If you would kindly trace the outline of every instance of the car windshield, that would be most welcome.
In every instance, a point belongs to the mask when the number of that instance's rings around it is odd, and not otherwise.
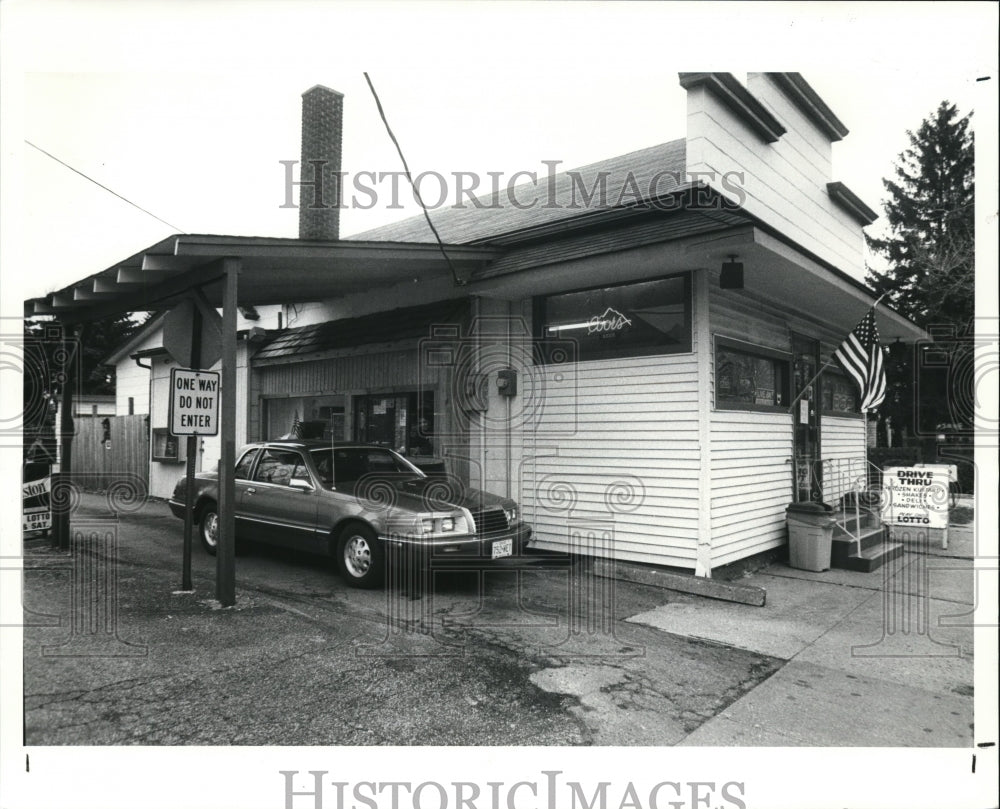
[[[312,459],[324,486],[341,486],[353,483],[366,476],[384,474],[393,478],[404,476],[425,477],[421,471],[398,455],[385,449],[361,447],[326,449],[311,450]]]

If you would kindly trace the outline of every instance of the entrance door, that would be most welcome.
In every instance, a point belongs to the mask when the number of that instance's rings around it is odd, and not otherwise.
[[[820,401],[819,380],[813,380],[819,368],[819,356],[820,346],[819,341],[793,334],[792,338],[794,395],[806,390],[793,408],[793,431],[794,439],[793,458],[794,480],[794,500],[822,502],[822,472],[820,450]]]

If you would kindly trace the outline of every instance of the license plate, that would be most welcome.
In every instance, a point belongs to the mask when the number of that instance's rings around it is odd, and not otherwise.
[[[512,539],[502,540],[492,542],[492,558],[495,559],[511,556],[512,554]]]

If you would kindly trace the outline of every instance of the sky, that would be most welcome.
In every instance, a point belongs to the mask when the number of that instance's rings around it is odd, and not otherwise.
[[[678,86],[678,71],[800,71],[851,131],[833,150],[833,176],[879,210],[882,184],[908,137],[944,98],[975,114],[979,177],[990,207],[980,222],[996,237],[997,4],[988,3],[372,3],[271,1],[129,2],[6,0],[0,4],[0,333],[21,334],[22,302],[96,273],[176,232],[295,237],[298,212],[286,208],[283,161],[299,158],[301,92],[318,83],[345,93],[344,170],[399,171],[399,160],[382,126],[362,74],[368,70],[414,172],[545,172],[545,160],[570,168],[685,136],[684,91]],[[110,806],[78,785],[91,785],[95,769],[113,767],[119,805],[167,805],[156,785],[165,773],[182,772],[191,785],[191,806],[276,805],[274,795],[246,795],[262,777],[281,769],[335,769],[372,775],[370,751],[241,750],[235,748],[116,751],[64,749],[33,752],[31,762],[66,782],[67,806]],[[713,750],[710,761],[698,750],[630,750],[628,771],[725,780],[740,772],[753,780],[754,806],[837,805],[829,772],[856,772],[869,758],[838,767],[836,755],[822,749],[790,766],[772,751]],[[914,761],[880,750],[865,805],[919,806],[921,780],[896,774],[914,772]],[[446,760],[469,765],[463,772],[510,780],[542,761],[530,748],[512,765],[512,752],[452,750]],[[347,236],[417,211],[377,208],[342,212],[342,233]],[[967,805],[968,750],[947,759],[956,788],[954,807]],[[582,751],[546,750],[544,764],[553,769],[580,766]],[[34,149],[36,145],[160,218],[143,213]],[[6,751],[19,748],[21,730],[8,720],[1,729]],[[6,385],[4,406],[21,407],[18,386]],[[16,511],[7,509],[5,536],[17,541]],[[408,754],[438,772],[442,761],[417,750]],[[9,482],[19,476],[19,453],[7,452]],[[28,789],[4,805],[34,806]],[[919,771],[935,773],[940,755],[918,762]],[[393,753],[378,757],[379,772],[393,772]],[[17,686],[15,666],[5,668],[5,690]],[[600,753],[590,767],[607,765]]]
[[[318,83],[345,93],[344,170],[397,172],[401,167],[361,72],[368,69],[413,171],[439,174],[533,171],[545,175],[547,160],[571,168],[685,135],[685,96],[676,73],[710,66],[744,76],[748,69],[799,69],[851,132],[833,148],[834,176],[881,212],[882,183],[912,130],[946,98],[966,113],[997,92],[995,33],[990,26],[968,24],[985,8],[952,3],[909,5],[903,29],[897,6],[708,4],[707,10],[687,4],[387,5],[363,6],[345,3],[98,3],[12,3],[24,34],[7,38],[4,103],[5,180],[2,291],[14,301],[45,294],[101,270],[175,232],[295,237],[298,213],[285,203],[285,161],[299,158],[301,92]],[[407,207],[393,209],[386,184],[370,209],[349,208],[341,214],[343,236],[419,212],[404,184],[398,199]],[[948,31],[960,32],[965,46],[933,60],[921,43]],[[41,152],[39,148],[149,212],[142,212]],[[886,43],[886,27],[898,34]]]

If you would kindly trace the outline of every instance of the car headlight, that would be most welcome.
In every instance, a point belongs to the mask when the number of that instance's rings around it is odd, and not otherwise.
[[[507,520],[508,526],[513,526],[517,521],[517,510],[516,506],[508,508],[504,508],[504,512]]]
[[[465,523],[463,519],[454,515],[446,516],[426,516],[418,517],[415,522],[415,527],[418,534],[429,534],[452,533],[463,528]]]

